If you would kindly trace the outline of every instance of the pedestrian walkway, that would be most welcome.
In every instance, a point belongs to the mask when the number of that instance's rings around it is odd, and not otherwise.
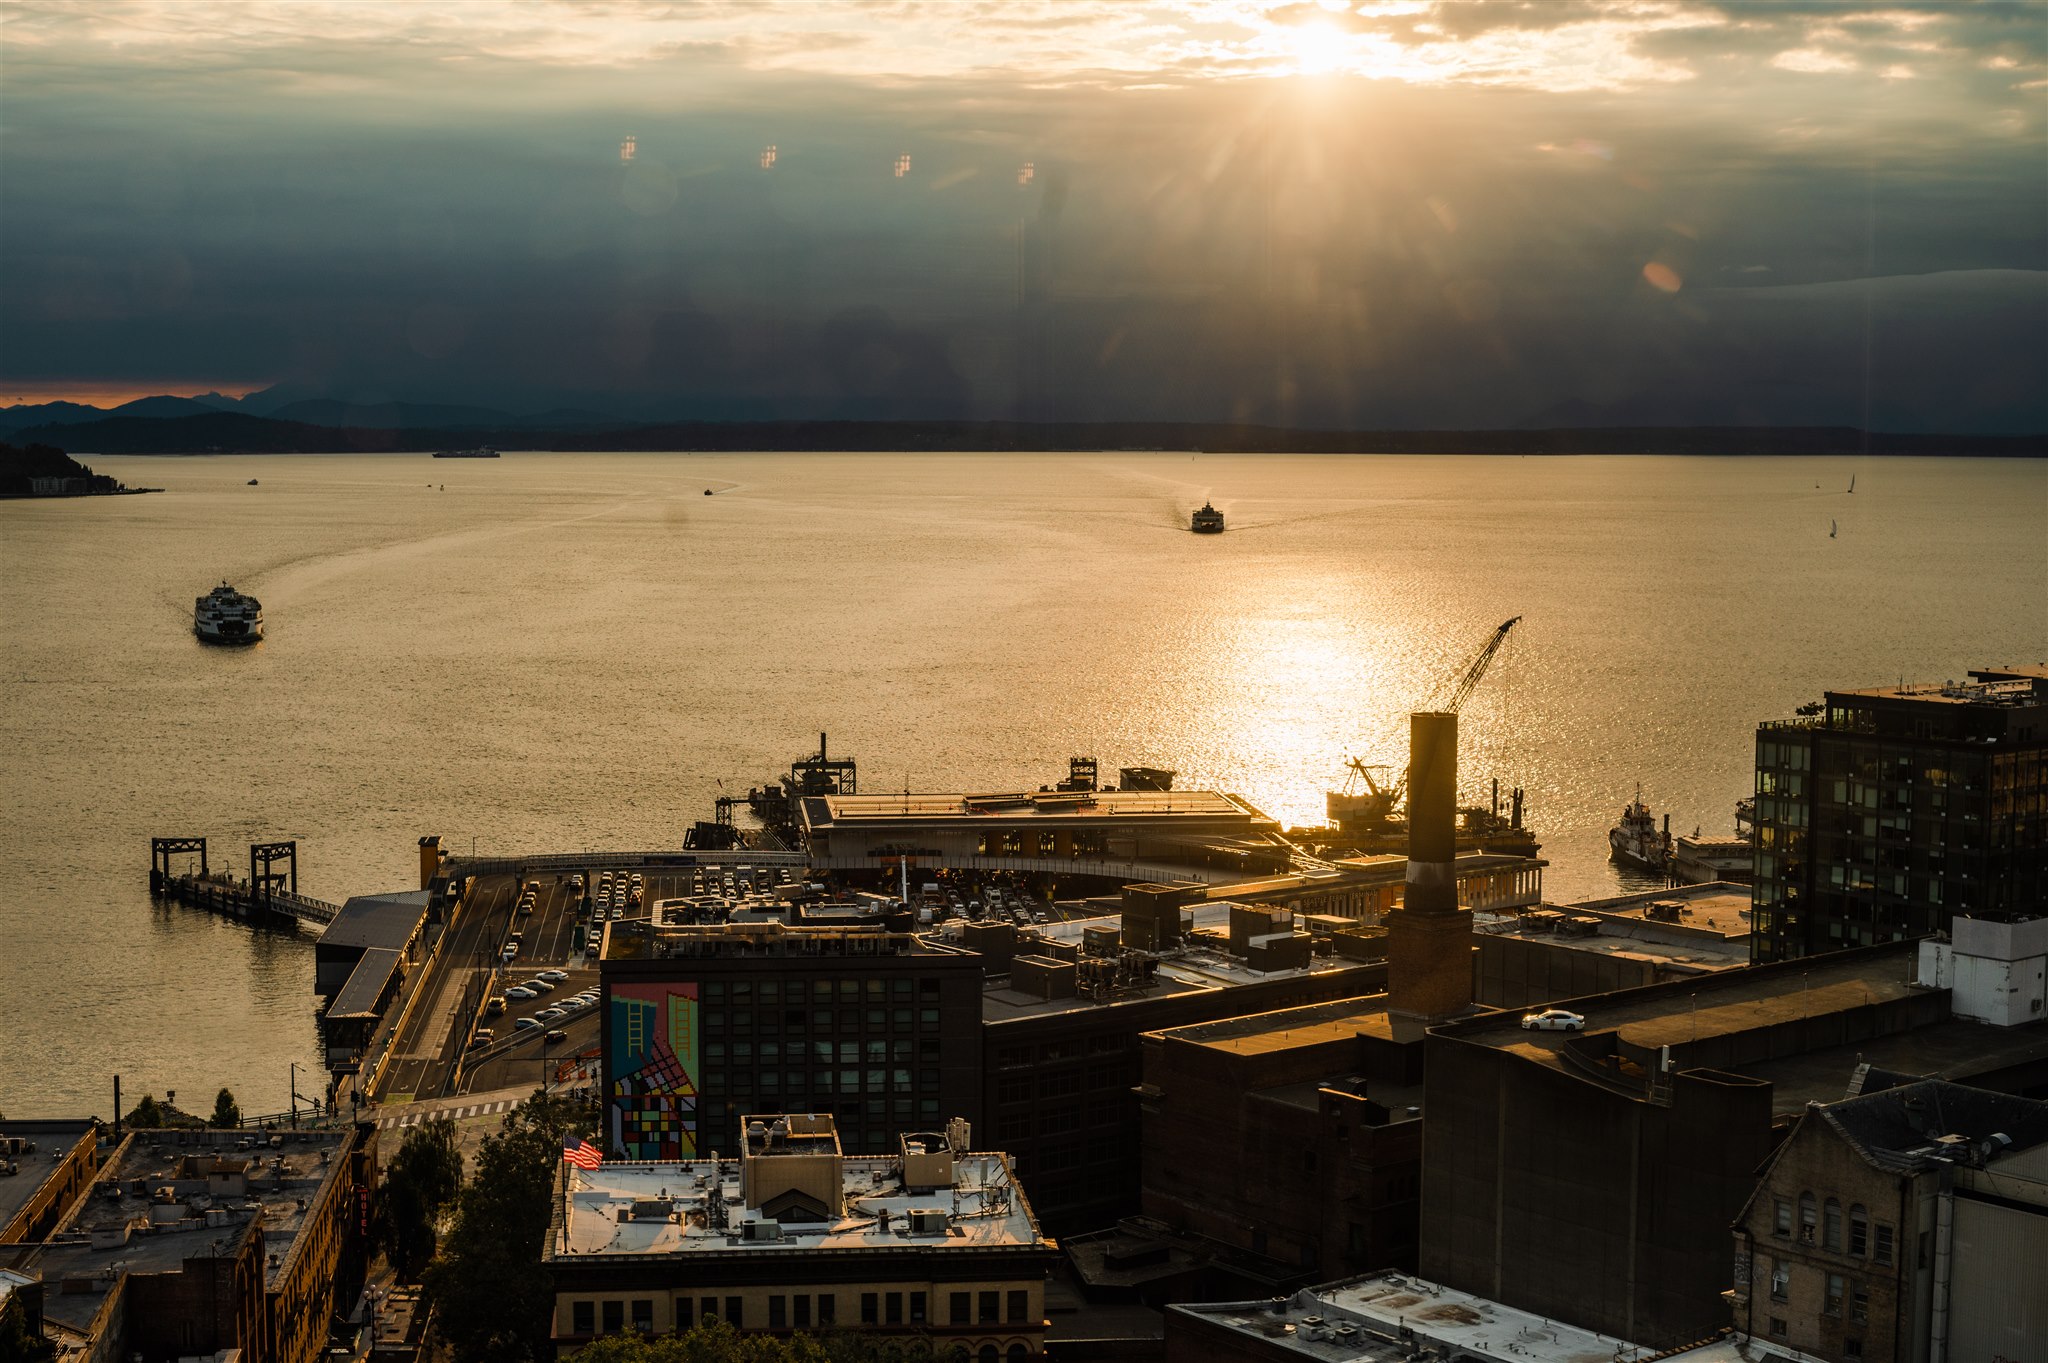
[[[388,1107],[386,1114],[377,1118],[376,1125],[381,1130],[404,1129],[431,1119],[446,1117],[458,1121],[470,1118],[498,1115],[520,1105],[529,1094],[529,1090],[501,1091],[493,1094],[471,1095],[460,1098],[421,1104],[402,1104]]]

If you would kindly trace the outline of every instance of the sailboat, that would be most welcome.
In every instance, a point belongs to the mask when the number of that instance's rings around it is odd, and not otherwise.
[[[1830,527],[1830,538],[1837,538],[1837,526],[1835,521],[1831,518]]]
[[[1852,477],[1847,490],[1849,494],[1853,494],[1855,490],[1855,474],[1852,472]]]

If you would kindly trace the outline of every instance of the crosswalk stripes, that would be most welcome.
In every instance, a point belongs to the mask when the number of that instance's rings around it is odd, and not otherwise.
[[[405,1129],[434,1118],[447,1117],[458,1121],[480,1116],[497,1115],[517,1105],[518,1100],[506,1098],[486,1103],[475,1103],[459,1106],[453,1105],[432,1110],[415,1110],[383,1117],[376,1124],[380,1130]]]

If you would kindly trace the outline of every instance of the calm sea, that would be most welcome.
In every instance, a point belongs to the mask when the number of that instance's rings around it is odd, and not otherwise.
[[[434,832],[461,850],[673,847],[723,788],[743,793],[829,734],[870,788],[980,789],[1054,780],[1072,755],[1175,768],[1186,786],[1227,788],[1288,821],[1316,820],[1347,755],[1399,760],[1406,712],[1425,703],[1508,615],[1524,616],[1464,712],[1461,772],[1474,799],[1492,776],[1525,787],[1559,901],[1620,891],[1605,832],[1635,788],[1678,829],[1724,831],[1750,782],[1753,725],[1837,687],[1960,676],[1970,666],[2048,658],[2048,463],[2029,461],[1244,457],[1109,453],[1077,456],[592,455],[92,458],[95,469],[167,493],[133,498],[0,503],[0,997],[0,1110],[19,1115],[108,1111],[112,1079],[204,1109],[223,1083],[252,1111],[284,1107],[291,1063],[317,1065],[310,937],[258,931],[148,900],[149,837],[201,833],[244,869],[250,840],[298,839],[303,891],[331,899],[416,884],[416,838]],[[190,631],[193,598],[224,578],[263,599],[270,637],[252,652],[203,648]],[[1187,516],[1208,497],[1230,518],[1223,537],[1188,535]]]

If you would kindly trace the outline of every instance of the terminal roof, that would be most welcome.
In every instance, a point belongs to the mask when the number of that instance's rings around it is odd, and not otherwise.
[[[398,949],[370,948],[365,951],[345,982],[328,1006],[325,1017],[336,1021],[346,1018],[376,1016],[378,1004],[393,973],[398,969],[402,957]]]
[[[1171,791],[1023,792],[995,794],[906,794],[890,793],[808,796],[803,799],[808,823],[815,828],[836,823],[982,824],[994,821],[1100,822],[1234,819],[1271,825],[1273,821],[1237,797],[1217,792],[1179,790]]]
[[[425,890],[350,897],[322,932],[318,944],[326,946],[402,949],[418,929],[427,912],[429,895]]]

